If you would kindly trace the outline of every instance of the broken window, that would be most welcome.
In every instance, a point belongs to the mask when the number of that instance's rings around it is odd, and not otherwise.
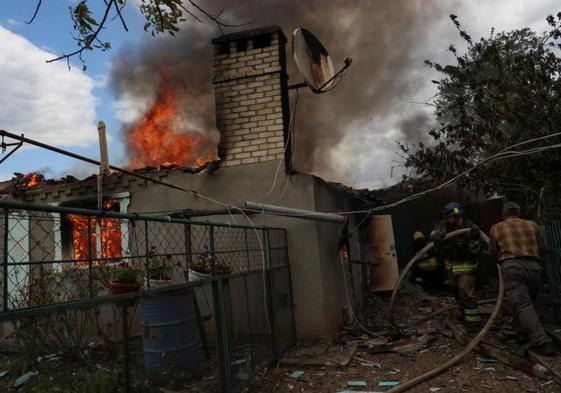
[[[122,224],[120,219],[105,217],[95,217],[72,214],[68,214],[61,227],[62,253],[65,259],[72,259],[76,261],[76,265],[81,266],[87,266],[89,262],[90,256],[97,263],[105,263],[119,259],[123,256],[122,235]],[[119,211],[119,204],[117,200],[109,200],[104,203],[104,210],[109,211]],[[82,207],[92,207],[90,206],[79,206]]]

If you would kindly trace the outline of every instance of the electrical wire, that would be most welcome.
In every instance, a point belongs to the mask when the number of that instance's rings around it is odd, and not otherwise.
[[[288,130],[288,134],[284,146],[283,153],[283,157],[280,159],[276,169],[272,185],[266,194],[265,199],[271,195],[276,185],[282,164],[285,162],[286,153],[291,142],[293,130],[293,126],[295,118],[296,109],[299,97],[299,89],[296,89],[295,93],[295,97],[292,111],[289,120]],[[288,178],[288,174],[286,177]]]
[[[362,330],[374,337],[382,339],[387,341],[385,337],[381,336],[365,327],[359,320],[353,310],[350,300],[346,277],[345,276],[345,265],[343,259],[339,253],[339,258],[342,270],[342,275],[347,302],[347,306],[352,319]]]

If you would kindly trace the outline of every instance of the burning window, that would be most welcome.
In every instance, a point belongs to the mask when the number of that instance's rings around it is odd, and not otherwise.
[[[90,255],[93,260],[99,260],[95,263],[106,262],[116,259],[120,259],[123,256],[121,223],[119,219],[105,217],[99,218],[72,214],[68,214],[66,222],[62,227],[63,253],[70,259],[75,260],[78,266],[87,266]],[[104,202],[104,209],[111,211],[119,211],[119,203],[115,200],[109,200]]]

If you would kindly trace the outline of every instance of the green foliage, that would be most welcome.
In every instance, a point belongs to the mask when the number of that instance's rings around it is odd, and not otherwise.
[[[156,248],[152,247],[149,253],[148,276],[150,279],[163,280],[170,280],[173,278],[174,268],[171,255],[161,256],[157,255]]]
[[[167,33],[173,36],[179,29],[178,24],[186,20],[184,16],[186,10],[182,5],[183,0],[141,0],[140,10],[146,21],[144,25],[144,30],[150,32],[152,36],[161,33]]]
[[[474,41],[462,28],[456,17],[450,16],[467,46],[465,54],[459,54],[454,46],[448,47],[457,64],[447,65],[426,61],[427,65],[437,71],[442,76],[436,82],[438,90],[434,103],[436,124],[428,132],[434,142],[417,146],[399,145],[406,156],[405,166],[413,170],[413,179],[423,187],[438,185],[471,167],[475,164],[506,147],[522,141],[551,134],[560,131],[561,117],[561,59],[558,54],[561,46],[558,42],[561,17],[560,12],[555,19],[551,16],[547,18],[552,30],[540,36],[528,28],[495,34],[492,30],[490,37]],[[561,150],[549,150],[548,152],[493,162],[480,167],[458,180],[460,190],[481,193],[488,195],[499,194],[522,203],[530,215],[536,215],[539,208],[543,214],[558,215],[560,203],[554,199],[560,188],[558,179],[561,172]],[[525,146],[524,149],[561,142],[561,138],[554,138]]]
[[[126,265],[119,265],[114,281],[125,284],[133,284],[139,282],[138,272],[136,270],[129,267],[127,263]]]
[[[77,5],[68,7],[73,24],[73,37],[79,49],[61,55],[46,62],[52,62],[65,59],[69,64],[70,58],[77,56],[84,64],[83,52],[96,50],[105,51],[111,49],[111,42],[103,41],[100,37],[107,24],[116,20],[121,23],[124,30],[129,31],[122,11],[128,6],[137,7],[145,19],[144,30],[150,32],[152,36],[168,33],[173,36],[178,32],[182,23],[186,21],[188,17],[198,22],[202,22],[199,16],[214,22],[218,28],[237,26],[223,23],[220,19],[221,12],[213,16],[193,0],[141,0],[136,2],[124,0],[105,0],[100,15],[95,15],[90,8],[91,0],[81,0]],[[42,1],[37,0],[35,11],[27,24],[33,23],[40,11]],[[85,72],[87,67],[83,64],[82,68]]]
[[[122,269],[117,272],[115,281],[117,282],[129,284],[137,283],[138,281],[138,276],[137,272],[131,269]]]
[[[203,274],[218,275],[225,275],[231,273],[231,268],[225,263],[217,258],[209,252],[206,252],[198,256],[194,261],[190,263],[189,268],[193,270]]]

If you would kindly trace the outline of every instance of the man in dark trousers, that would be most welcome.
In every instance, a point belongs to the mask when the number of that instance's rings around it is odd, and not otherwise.
[[[478,259],[483,247],[480,237],[480,230],[474,223],[464,217],[464,208],[456,202],[452,202],[445,205],[443,211],[443,218],[431,233],[430,238],[434,243],[437,255],[444,259],[448,276],[447,284],[454,289],[457,302],[463,311],[464,327],[471,332],[475,332],[479,330],[481,322],[478,305],[475,293],[476,273],[478,265]],[[445,241],[445,236],[449,233],[461,229],[469,229],[468,234],[462,234]]]
[[[521,210],[519,205],[508,201],[503,208],[503,214],[504,220],[494,225],[490,231],[490,253],[498,260],[505,283],[505,295],[507,301],[513,309],[515,328],[524,332],[529,339],[530,350],[540,355],[551,356],[555,355],[555,347],[545,331],[535,309],[534,304],[542,282],[542,261],[544,253],[544,241],[539,227],[535,222],[520,218]]]

